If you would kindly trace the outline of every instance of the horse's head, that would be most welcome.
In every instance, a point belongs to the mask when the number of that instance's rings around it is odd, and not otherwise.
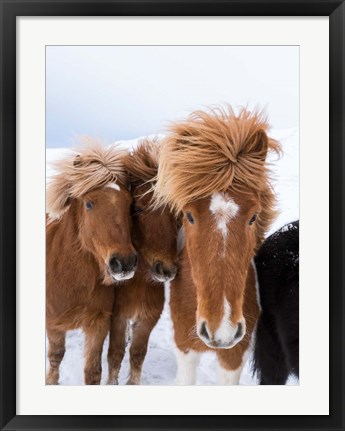
[[[243,306],[248,273],[250,262],[266,231],[274,215],[273,206],[274,198],[268,182],[268,173],[265,161],[268,149],[278,150],[278,143],[268,138],[266,133],[268,126],[257,113],[253,115],[244,110],[237,116],[230,110],[215,109],[209,113],[199,112],[194,114],[185,122],[175,124],[172,128],[172,135],[167,137],[162,147],[155,195],[158,203],[162,205],[171,205],[177,213],[182,213],[185,237],[185,247],[191,269],[191,276],[196,289],[197,308],[196,317],[196,333],[207,346],[215,348],[231,348],[241,341],[246,332],[246,318]]]
[[[246,324],[243,312],[243,304],[248,270],[256,244],[256,220],[260,214],[261,208],[260,201],[255,194],[241,194],[229,191],[214,193],[209,197],[200,199],[185,206],[183,211],[184,216],[185,245],[190,261],[192,278],[196,287],[197,299],[197,321],[196,326],[197,334],[208,347],[229,348],[241,341],[246,332]]]
[[[138,252],[142,255],[146,262],[150,266],[152,279],[159,282],[165,282],[174,279],[177,272],[177,223],[175,217],[168,208],[162,209],[151,209],[152,195],[152,191],[149,190],[150,186],[146,185],[141,186],[133,186],[133,242]]]
[[[126,280],[133,277],[137,264],[137,255],[131,240],[130,211],[132,198],[128,188],[127,177],[123,164],[125,153],[114,147],[106,149],[96,143],[90,143],[78,149],[78,154],[55,163],[57,173],[48,187],[47,198],[47,209],[51,218],[71,217],[71,222],[75,228],[80,247],[94,256],[99,265],[103,278],[104,283],[110,284],[116,281]]]
[[[111,182],[99,188],[89,191],[76,200],[75,205],[79,228],[79,237],[83,248],[94,255],[102,269],[106,273],[105,279],[110,278],[110,281],[120,281],[129,279],[133,277],[137,263],[137,255],[131,241],[130,226],[130,208],[132,199],[130,194],[126,187],[118,182]]]
[[[132,215],[133,227],[133,242],[138,252],[143,258],[150,269],[151,278],[156,281],[161,282],[172,280],[175,276],[177,272],[177,223],[175,218],[169,208],[159,209],[155,209],[152,205],[152,199],[153,193],[152,188],[158,168],[157,155],[159,148],[159,142],[155,140],[145,140],[140,143],[135,151],[128,157],[126,165],[130,175],[132,187],[133,205]]]

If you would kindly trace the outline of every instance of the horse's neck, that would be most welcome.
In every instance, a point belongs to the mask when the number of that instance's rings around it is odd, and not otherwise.
[[[78,227],[78,220],[76,210],[76,208],[72,206],[64,215],[60,221],[55,224],[55,233],[53,241],[58,244],[59,253],[60,255],[59,260],[68,267],[75,266],[74,276],[75,278],[84,279],[89,282],[94,270],[97,266],[97,262],[91,253],[83,249],[80,241]]]

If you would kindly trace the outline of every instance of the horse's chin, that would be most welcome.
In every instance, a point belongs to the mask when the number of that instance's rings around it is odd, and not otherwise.
[[[206,342],[206,341],[202,339],[201,341],[207,346],[212,349],[230,349],[237,345],[239,343],[236,341],[228,343],[222,343]]]
[[[171,281],[175,278],[176,274],[176,273],[168,277],[169,276],[163,276],[159,274],[153,273],[152,271],[151,276],[153,280],[153,281],[163,283]]]
[[[132,271],[117,273],[109,273],[110,277],[116,282],[119,282],[131,279],[133,278],[135,274],[135,270],[132,270]]]

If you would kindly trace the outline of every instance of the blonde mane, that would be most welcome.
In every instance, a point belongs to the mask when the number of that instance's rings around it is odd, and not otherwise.
[[[127,182],[127,177],[124,165],[124,159],[127,154],[126,150],[121,149],[116,145],[106,148],[99,142],[86,137],[80,146],[76,147],[73,154],[52,164],[56,172],[52,180],[47,187],[47,193],[46,208],[50,219],[59,219],[68,208],[71,199],[80,197],[91,190],[105,185],[110,182],[119,182],[126,186]]]
[[[156,206],[170,206],[178,215],[185,205],[198,199],[207,197],[214,193],[230,189],[242,192],[254,191],[260,194],[262,209],[258,222],[258,238],[259,242],[263,239],[265,232],[275,215],[274,208],[274,196],[269,183],[269,173],[266,161],[266,155],[268,151],[280,152],[280,144],[267,136],[269,126],[266,120],[260,112],[252,113],[243,108],[237,116],[231,107],[226,108],[218,107],[205,112],[201,111],[193,112],[186,121],[173,123],[170,129],[171,133],[162,141],[159,160],[157,183],[155,187],[154,196]]]
[[[156,178],[158,170],[158,161],[160,145],[159,139],[156,138],[152,139],[142,139],[134,151],[125,158],[125,166],[129,174],[129,179],[131,183],[135,185],[150,182]]]

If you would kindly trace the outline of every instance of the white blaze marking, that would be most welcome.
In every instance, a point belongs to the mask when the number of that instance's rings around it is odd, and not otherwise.
[[[211,198],[210,209],[211,213],[215,216],[217,223],[217,227],[223,236],[224,240],[226,238],[228,231],[227,227],[227,223],[236,216],[239,210],[239,207],[233,199],[229,197],[226,193],[214,193]]]
[[[120,186],[118,184],[114,183],[109,183],[104,187],[109,188],[111,188],[117,191],[120,191]]]
[[[190,349],[187,353],[182,352],[181,350],[177,348],[176,351],[177,366],[178,366],[177,372],[176,381],[175,381],[177,385],[194,385],[196,381],[196,369],[200,360],[200,353]]]
[[[233,338],[236,332],[236,330],[231,324],[230,320],[231,308],[229,303],[225,297],[224,296],[223,305],[223,316],[219,326],[214,335],[215,340],[220,340],[224,343],[232,341]]]

